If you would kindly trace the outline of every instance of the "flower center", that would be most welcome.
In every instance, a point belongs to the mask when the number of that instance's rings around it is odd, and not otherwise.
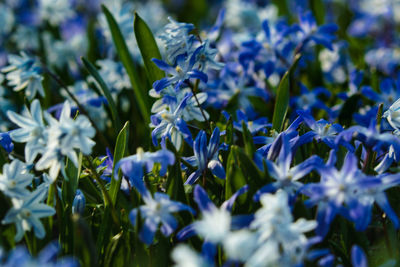
[[[9,188],[15,188],[17,184],[14,180],[13,180],[9,182]]]
[[[32,214],[30,210],[24,209],[22,212],[22,216],[26,218],[32,217],[31,216]]]
[[[144,157],[144,151],[142,147],[138,147],[136,153],[138,160],[142,160]]]

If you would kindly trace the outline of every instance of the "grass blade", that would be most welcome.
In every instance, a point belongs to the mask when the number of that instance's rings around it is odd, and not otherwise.
[[[150,117],[148,105],[148,100],[147,91],[140,87],[139,77],[134,67],[135,66],[128,48],[123,36],[114,17],[104,4],[102,6],[102,10],[105,16],[110,29],[114,44],[116,48],[117,53],[125,68],[127,72],[130,79],[131,84],[133,88],[137,104],[139,105],[139,109],[144,120],[146,125],[149,123],[149,117]]]
[[[300,54],[296,55],[293,63],[289,69],[284,75],[282,79],[279,84],[277,92],[272,124],[273,124],[272,128],[279,132],[283,131],[282,130],[283,126],[285,120],[289,105],[289,101],[290,93],[289,95],[290,84],[289,82],[290,76],[301,56]]]
[[[114,179],[115,166],[118,161],[125,155],[126,151],[128,137],[129,131],[129,122],[126,122],[124,126],[121,130],[117,138],[114,155],[113,164],[113,170],[110,189],[110,195],[112,203],[114,206],[116,203],[117,197],[121,184],[122,177],[119,177],[118,180]]]
[[[113,171],[111,179],[111,183],[109,191],[110,198],[111,200],[111,204],[105,207],[101,226],[100,227],[96,245],[98,249],[100,255],[106,256],[105,249],[109,241],[110,235],[112,234],[112,230],[111,209],[115,208],[122,180],[122,175],[119,175],[118,180],[114,178],[115,164],[125,155],[127,144],[128,135],[129,127],[129,122],[126,122],[124,126],[121,130],[117,138],[114,155],[113,164]],[[99,260],[103,262],[108,259],[104,258]]]
[[[85,67],[89,73],[89,74],[93,76],[94,78],[98,83],[102,92],[106,98],[110,109],[113,120],[114,127],[116,131],[121,127],[121,123],[118,114],[116,106],[114,101],[111,95],[110,91],[108,87],[96,69],[95,66],[86,59],[82,57],[81,59]]]
[[[135,12],[134,25],[134,29],[136,40],[141,53],[146,70],[148,79],[151,85],[155,81],[165,77],[165,73],[156,66],[151,60],[153,58],[161,59],[161,55],[154,37],[150,29],[144,20]]]

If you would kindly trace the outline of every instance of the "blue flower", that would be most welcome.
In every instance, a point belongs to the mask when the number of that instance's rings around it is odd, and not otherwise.
[[[177,149],[180,149],[182,142],[182,138],[186,140],[189,145],[192,145],[193,141],[192,136],[187,126],[186,122],[182,119],[184,110],[192,94],[188,93],[180,102],[176,104],[173,101],[169,106],[169,110],[165,109],[159,112],[151,117],[151,126],[156,128],[152,132],[152,141],[155,146],[159,145],[157,139],[161,137],[163,142],[168,137]]]
[[[375,68],[379,70],[388,75],[394,75],[398,69],[399,64],[400,60],[400,55],[396,47],[379,47],[369,50],[365,55],[365,61],[371,68]]]
[[[310,11],[309,11],[300,16],[299,20],[299,25],[293,25],[293,31],[298,31],[303,34],[302,38],[300,42],[300,47],[298,48],[303,48],[308,42],[313,41],[317,44],[321,44],[331,50],[333,50],[332,44],[336,37],[334,34],[338,29],[338,26],[335,24],[326,24],[318,27],[315,19]]]
[[[323,72],[325,80],[330,83],[336,83],[341,84],[346,82],[347,78],[347,70],[350,59],[348,53],[347,54],[348,44],[344,41],[339,41],[333,44],[333,51],[326,48],[322,49],[318,56],[319,61],[321,65],[321,68]],[[353,70],[350,74],[350,85],[351,83]],[[350,92],[353,92],[352,87],[350,87]]]
[[[194,29],[194,24],[180,23],[174,20],[170,17],[168,17],[169,23],[165,26],[163,32],[159,34],[159,38],[164,42],[168,61],[174,64],[179,55],[188,55],[191,51],[194,40],[194,36],[188,33]]]
[[[319,183],[310,183],[305,185],[301,192],[311,198],[306,201],[306,205],[311,206],[318,205],[317,214],[318,227],[316,231],[318,235],[324,236],[328,233],[330,224],[337,215],[340,214],[350,219],[356,223],[356,229],[363,230],[368,225],[369,221],[367,209],[363,204],[366,199],[371,200],[371,192],[381,184],[384,184],[382,179],[375,177],[371,177],[367,176],[358,169],[358,165],[359,161],[355,155],[348,151],[341,169],[337,170],[335,166],[336,160],[335,151],[332,149],[327,165],[318,167],[317,170],[321,175],[321,179]],[[368,208],[372,208],[373,201],[368,203]]]
[[[271,192],[281,189],[287,192],[289,196],[293,196],[296,191],[304,185],[298,181],[300,179],[312,171],[317,166],[323,163],[322,159],[315,155],[312,156],[296,166],[290,167],[293,160],[293,153],[291,148],[289,136],[283,132],[275,139],[274,143],[281,143],[278,157],[274,160],[266,159],[266,163],[269,174],[276,181],[259,189],[254,196],[254,200],[258,201],[262,193]]]
[[[255,212],[254,219],[250,225],[250,229],[253,230],[254,240],[252,246],[255,246],[245,260],[246,262],[245,266],[300,266],[305,259],[309,248],[317,240],[309,239],[305,236],[305,232],[309,232],[315,228],[317,224],[314,220],[308,220],[301,218],[294,222],[294,220],[289,203],[289,197],[285,191],[280,190],[273,194],[263,194],[260,198],[262,206]]]
[[[169,74],[170,76],[154,82],[152,87],[158,92],[171,85],[174,85],[176,92],[181,86],[184,82],[191,78],[198,79],[206,83],[208,80],[208,76],[203,72],[194,68],[196,61],[200,55],[198,55],[202,49],[202,47],[198,47],[192,54],[189,59],[182,55],[177,58],[177,62],[175,68],[164,61],[154,58],[152,60],[157,66],[159,68]]]
[[[400,140],[394,135],[388,132],[382,132],[377,125],[376,118],[371,119],[370,125],[367,127],[356,125],[349,128],[341,132],[337,137],[335,141],[336,144],[347,144],[346,146],[349,150],[353,150],[352,146],[348,143],[354,138],[362,142],[363,146],[369,149],[376,151],[387,148],[392,145],[394,148],[397,158],[400,158]]]
[[[337,145],[336,141],[337,135],[343,131],[343,127],[338,124],[332,124],[325,120],[321,119],[317,121],[307,112],[302,111],[298,111],[299,115],[305,123],[311,130],[305,134],[300,137],[300,143],[302,144],[310,142],[314,139],[319,142],[322,141],[331,148],[336,149]],[[348,144],[343,144],[346,145]]]
[[[253,81],[251,76],[245,73],[245,72],[241,66],[235,63],[225,64],[224,69],[220,72],[220,76],[216,83],[217,84],[210,85],[210,87],[207,91],[208,97],[208,103],[218,108],[225,107],[235,96],[239,108],[244,110],[248,116],[256,114],[252,104],[249,99],[249,97],[259,97],[265,101],[269,99],[269,94],[266,89],[261,87],[260,85]]]
[[[176,92],[171,86],[167,87],[159,93],[158,93],[152,88],[149,93],[152,97],[160,98],[155,101],[151,109],[152,113],[157,113],[169,108],[172,109],[179,103],[189,94],[191,94],[191,88],[184,88]],[[201,105],[205,103],[208,97],[206,93],[201,92],[188,98],[186,105],[183,108],[182,115],[183,121],[189,121],[196,120],[201,122],[206,120],[205,118],[209,119],[209,115],[207,111],[203,109],[203,113]]]
[[[78,267],[79,265],[76,259],[74,259],[71,257],[64,257],[58,260],[56,255],[60,253],[60,245],[55,241],[50,243],[40,251],[36,257],[33,257],[29,252],[24,246],[19,246],[14,249],[10,251],[8,255],[4,255],[2,250],[0,248],[0,259],[3,267],[29,266],[56,267]]]
[[[182,211],[188,211],[192,213],[196,213],[191,207],[176,201],[171,200],[167,194],[156,192],[153,198],[147,188],[143,187],[144,188],[137,188],[142,195],[143,200],[146,204],[132,210],[129,215],[130,222],[135,226],[137,220],[138,212],[140,212],[140,217],[145,220],[139,235],[140,239],[146,244],[149,245],[153,243],[154,237],[160,223],[161,225],[161,233],[166,237],[171,235],[178,226],[178,222],[171,213]]]
[[[270,160],[275,160],[280,151],[280,142],[275,142],[275,144],[279,144],[278,146],[271,147],[274,143],[274,141],[281,135],[274,130],[271,130],[270,136],[257,136],[253,138],[255,144],[263,144],[263,146],[258,149],[255,155],[255,161],[259,168],[263,170],[262,163],[262,157],[267,156]],[[303,144],[299,142],[299,135],[297,129],[300,125],[302,123],[302,119],[299,117],[294,120],[284,132],[287,137],[289,138],[291,146],[293,149],[297,146]]]
[[[210,47],[210,42],[206,39],[203,44],[198,48],[195,50],[199,50],[196,54],[196,62],[194,66],[195,69],[199,69],[200,71],[204,72],[209,69],[219,70],[223,68],[224,64],[224,63],[215,61],[215,58],[218,52],[218,50],[214,48]]]
[[[326,88],[320,87],[315,88],[311,90],[308,89],[304,84],[300,83],[300,96],[298,96],[291,98],[291,103],[293,104],[299,109],[311,112],[313,108],[314,109],[321,109],[325,110],[329,112],[329,108],[325,105],[325,103],[318,98],[319,96],[323,95],[329,98],[330,94],[330,93]]]
[[[357,245],[353,245],[351,249],[351,261],[353,266],[356,267],[368,267],[368,261],[364,251],[363,252],[362,248]]]
[[[400,74],[398,74],[396,79],[384,78],[380,83],[380,92],[378,93],[374,91],[371,87],[363,87],[362,92],[362,94],[368,98],[376,103],[383,103],[383,109],[387,109],[391,106],[394,101],[400,98]]]
[[[213,132],[210,139],[208,146],[207,143],[207,137],[205,131],[200,131],[196,138],[194,142],[194,156],[184,159],[193,165],[198,167],[198,169],[190,175],[185,183],[191,185],[195,183],[202,174],[209,168],[213,174],[219,178],[224,179],[225,177],[225,171],[221,163],[218,158],[219,144],[220,136],[220,132],[218,127],[216,127]]]
[[[210,199],[204,189],[199,185],[194,186],[194,199],[201,211],[202,216],[201,219],[187,226],[180,231],[176,237],[180,240],[184,240],[196,234],[197,234],[205,240],[203,247],[206,251],[202,251],[207,255],[208,258],[212,258],[212,256],[215,252],[215,246],[222,243],[227,238],[231,232],[231,229],[240,228],[246,226],[250,223],[252,216],[240,215],[232,216],[231,213],[234,203],[239,196],[247,192],[248,186],[246,185],[241,188],[235,193],[218,208]]]
[[[102,105],[108,105],[107,99],[103,96],[98,96],[88,87],[86,82],[82,81],[77,81],[73,86],[69,86],[70,91],[74,94],[76,99],[79,101],[80,105],[85,107],[86,112],[91,115],[92,120],[98,122],[97,126],[100,130],[104,130],[106,126],[107,119],[107,115]],[[50,113],[54,113],[56,119],[60,118],[64,106],[64,102],[50,107],[46,110]],[[79,108],[73,100],[67,95],[66,96],[71,105],[71,116],[74,117]]]
[[[272,123],[268,123],[268,119],[264,117],[261,117],[253,120],[249,120],[248,116],[241,110],[237,110],[236,113],[236,121],[233,121],[233,125],[235,129],[239,131],[243,131],[242,123],[244,123],[252,135],[258,134],[256,133],[260,132],[267,132],[267,127],[272,127]],[[227,112],[224,111],[222,112],[226,119],[229,120],[230,116]]]
[[[154,163],[161,163],[160,175],[162,176],[166,175],[167,167],[174,164],[175,160],[174,154],[168,150],[164,149],[154,152],[144,152],[142,148],[138,148],[136,154],[122,159],[115,164],[115,179],[118,179],[118,170],[120,169],[125,177],[128,178],[132,185],[134,185],[141,194],[145,195],[147,191],[143,180],[144,172],[149,172],[153,169]]]
[[[396,154],[393,145],[390,145],[388,151],[384,153],[384,155],[382,159],[380,161],[376,167],[375,165],[374,171],[380,174],[384,173],[392,164],[394,162],[398,162],[398,157],[397,159]]]
[[[360,86],[363,80],[364,74],[364,72],[356,69],[352,71],[351,71],[349,75],[349,90],[348,92],[344,92],[337,94],[337,96],[345,100],[354,95],[360,93],[367,88],[368,90],[371,89],[369,86],[364,86],[360,88]]]
[[[77,213],[82,215],[83,214],[85,209],[86,201],[85,197],[81,190],[77,189],[72,205],[72,212],[73,214]]]
[[[3,132],[5,133],[0,133],[0,145],[4,148],[7,153],[11,153],[12,152],[14,148],[14,144],[12,142],[12,138],[11,140],[10,133],[8,132]]]

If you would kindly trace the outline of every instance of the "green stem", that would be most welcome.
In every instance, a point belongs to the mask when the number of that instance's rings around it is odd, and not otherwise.
[[[54,201],[54,195],[56,191],[56,182],[54,182],[54,183],[50,185],[48,193],[47,204],[48,205],[52,207],[53,207]],[[48,217],[49,229],[52,229],[53,227],[53,216],[49,216],[51,217]]]
[[[90,170],[94,177],[94,178],[99,185],[103,195],[103,198],[105,206],[110,206],[111,213],[114,223],[118,225],[119,228],[120,224],[113,205],[111,199],[110,195],[108,193],[100,176],[97,172],[95,167],[92,162],[92,160],[90,157],[86,156],[85,156],[88,162],[89,162],[89,166]]]
[[[31,243],[27,232],[25,232],[24,236],[25,242],[29,252],[30,252],[31,255],[34,255],[32,245]]]
[[[201,80],[197,79],[194,86],[190,88],[192,89],[191,90],[198,106],[200,109],[202,115],[207,124],[209,129],[210,129],[210,133],[212,132],[211,125],[205,114],[205,113],[197,97],[196,92],[198,88],[200,81]]]

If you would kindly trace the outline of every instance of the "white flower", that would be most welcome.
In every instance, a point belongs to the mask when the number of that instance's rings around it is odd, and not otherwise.
[[[60,117],[59,122],[46,112],[45,117],[50,126],[46,128],[47,136],[48,137],[45,152],[35,166],[36,170],[42,170],[50,168],[49,174],[53,181],[56,179],[60,171],[64,172],[65,156],[69,158],[75,166],[78,166],[78,158],[76,150],[80,150],[84,154],[89,155],[95,143],[91,138],[95,136],[95,131],[87,117],[83,115],[79,115],[74,119],[71,118],[71,107],[69,102],[65,101]]]
[[[65,151],[69,151],[73,148],[80,149],[83,153],[87,155],[91,153],[92,148],[95,144],[94,140],[90,140],[95,136],[95,130],[92,126],[91,123],[87,117],[83,115],[79,115],[76,119],[71,119],[71,106],[69,102],[65,100],[64,105],[61,113],[59,121],[56,125],[52,125],[54,131],[59,133],[58,137],[60,141],[61,151],[66,154]]]
[[[34,176],[28,172],[27,167],[24,163],[16,159],[9,164],[8,163],[3,165],[3,172],[0,176],[0,190],[6,195],[10,197],[19,198],[25,197],[25,196],[29,195],[29,191],[26,188],[26,186],[30,185]]]
[[[188,88],[180,89],[177,93],[172,86],[168,86],[162,91],[158,95],[154,89],[151,89],[149,92],[150,96],[155,97],[161,99],[156,100],[153,105],[151,111],[153,113],[157,113],[169,108],[168,104],[164,102],[163,97],[162,99],[160,94],[175,97],[177,103],[181,102],[186,95],[192,91]],[[187,104],[184,108],[182,114],[182,118],[186,121],[196,120],[202,122],[205,120],[205,119],[198,104],[202,105],[207,99],[207,93],[202,92],[196,94],[196,98],[193,96],[187,100]],[[205,116],[208,120],[209,116],[207,111],[203,110]]]
[[[252,255],[257,248],[257,237],[255,233],[245,229],[230,233],[223,243],[224,250],[227,255],[229,259],[236,260],[244,262]]]
[[[26,112],[26,116],[22,116],[12,111],[8,111],[7,114],[10,120],[19,126],[21,128],[11,131],[10,135],[13,141],[19,142],[26,143],[25,150],[25,158],[28,163],[32,163],[38,154],[44,152],[47,136],[46,138],[45,127],[42,115],[42,111],[39,100],[35,100],[31,103],[30,112]]]
[[[188,246],[186,245],[181,244],[174,248],[172,252],[171,256],[173,260],[175,263],[174,267],[206,267],[211,265],[206,261],[195,251]]]
[[[288,196],[285,191],[281,190],[274,194],[263,194],[260,199],[262,206],[255,214],[255,218],[250,225],[249,229],[245,229],[230,233],[225,239],[223,243],[223,247],[229,259],[240,261],[247,267],[282,266],[297,266],[302,263],[308,251],[309,243],[304,233],[314,229],[318,224],[314,221],[308,221],[302,218],[294,222],[288,203]]]
[[[387,119],[389,123],[395,130],[399,130],[400,128],[400,99],[399,99],[394,103],[389,107],[389,108],[383,115],[383,117]]]
[[[214,207],[208,211],[203,211],[201,220],[194,222],[194,228],[197,234],[202,237],[206,240],[216,244],[217,243],[223,242],[230,232],[231,224],[231,217],[230,212],[223,207],[219,208]]]
[[[36,59],[28,57],[25,53],[21,52],[21,56],[13,55],[8,56],[9,65],[1,70],[2,72],[7,73],[6,78],[9,86],[14,87],[14,91],[20,91],[25,89],[25,94],[28,98],[30,100],[34,98],[38,91],[41,96],[44,96],[44,90],[42,84],[43,78],[41,74],[42,70],[39,64]]]
[[[40,0],[39,3],[40,8],[39,9],[41,18],[49,21],[49,23],[55,26],[60,24],[61,22],[65,21],[69,18],[72,18],[75,14],[74,10],[71,5],[69,0]]]
[[[5,217],[2,222],[4,224],[15,223],[17,232],[15,238],[17,242],[21,240],[23,236],[25,231],[29,231],[33,227],[36,237],[42,239],[46,233],[44,228],[39,218],[51,216],[56,212],[53,208],[45,204],[41,203],[45,196],[47,191],[43,190],[37,189],[25,198],[21,199],[12,199],[13,206],[7,213]]]

